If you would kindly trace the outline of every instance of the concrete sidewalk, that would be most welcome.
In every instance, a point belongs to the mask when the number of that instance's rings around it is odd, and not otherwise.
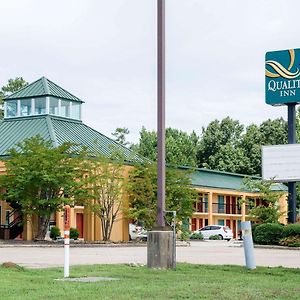
[[[111,247],[102,245],[90,247],[85,246],[75,247],[70,246],[70,265],[98,264],[117,264],[122,263],[147,264],[147,249],[145,244],[142,246],[119,246]],[[184,262],[196,264],[233,265],[244,265],[244,250],[241,246],[236,247],[232,247],[232,243],[224,241],[205,241],[203,242],[191,242],[190,247],[177,247],[177,262]],[[10,261],[26,267],[34,268],[41,267],[63,267],[64,259],[64,250],[62,245],[56,247],[42,246],[18,245],[6,245],[0,244],[0,263]],[[281,266],[293,268],[300,268],[300,250],[269,249],[254,248],[256,262],[258,266]]]

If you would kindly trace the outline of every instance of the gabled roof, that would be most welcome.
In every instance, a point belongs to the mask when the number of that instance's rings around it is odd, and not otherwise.
[[[87,147],[92,152],[98,152],[104,155],[109,156],[112,152],[117,151],[122,152],[128,162],[142,162],[143,160],[140,156],[136,155],[132,151],[81,122],[81,121],[67,119],[65,118],[47,115],[41,115],[39,116],[32,116],[25,118],[6,119],[0,122],[0,131],[1,135],[0,144],[0,157],[7,157],[9,149],[14,148],[19,143],[33,136],[39,135],[46,140],[52,141],[54,147],[62,144],[65,142],[70,142],[78,145]]]
[[[6,99],[3,100],[8,100],[26,98],[32,98],[46,96],[50,96],[57,97],[57,98],[70,100],[78,102],[85,102],[73,95],[53,82],[48,79],[44,77],[43,77],[30,84],[16,92],[4,98]]]

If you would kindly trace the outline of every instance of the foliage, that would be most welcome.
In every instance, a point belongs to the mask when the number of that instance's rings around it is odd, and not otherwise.
[[[211,235],[209,238],[209,240],[221,240],[222,239],[220,235]]]
[[[118,127],[112,135],[115,137],[115,141],[120,144],[124,146],[128,146],[129,144],[130,143],[126,141],[126,137],[129,133],[129,132],[128,128],[124,127],[122,128]]]
[[[283,191],[273,191],[274,183],[270,181],[258,180],[252,179],[248,177],[244,179],[243,185],[243,189],[255,193],[259,193],[259,198],[265,203],[267,203],[267,206],[263,205],[256,206],[254,205],[250,205],[249,214],[251,217],[255,218],[258,223],[278,223],[279,217],[285,212],[280,212],[279,199],[286,193]]]
[[[129,183],[128,187],[129,203],[128,216],[138,221],[148,230],[154,227],[156,217],[157,193],[157,169],[156,164],[137,165],[129,174]],[[185,218],[189,218],[193,211],[193,204],[196,198],[196,191],[190,187],[191,182],[189,176],[189,172],[183,169],[171,168],[167,168],[166,173],[166,210],[177,212],[176,220],[178,229],[185,230],[182,225]],[[171,224],[171,216],[169,213],[166,217],[167,222]]]
[[[269,223],[267,224],[262,224],[256,227],[253,237],[254,242],[258,244],[273,245],[278,245],[280,240],[282,237],[283,229],[283,225],[276,223],[278,224],[273,223]]]
[[[7,84],[3,86],[2,87],[0,91],[0,119],[4,118],[3,117],[3,109],[2,111],[1,106],[3,103],[3,98],[4,98],[15,92],[28,85],[28,83],[21,77],[17,77],[14,79],[9,79]]]
[[[50,233],[50,238],[54,240],[56,240],[58,236],[59,238],[61,235],[60,229],[57,227],[53,226],[52,228],[51,226]]]
[[[194,232],[190,235],[190,239],[193,240],[202,240],[204,239],[202,233],[200,232]]]
[[[72,239],[77,240],[79,236],[79,232],[77,228],[72,228],[71,226],[70,231],[70,239]]]
[[[300,237],[300,224],[289,224],[285,226],[284,225],[283,232],[283,237],[298,237],[296,236]]]
[[[238,121],[227,117],[221,120],[215,120],[209,123],[207,127],[202,127],[202,133],[200,137],[194,132],[188,134],[177,129],[167,128],[166,133],[166,163],[176,165],[194,166],[251,175],[261,175],[261,146],[287,143],[287,122],[282,118],[272,120],[268,119],[259,125],[251,124],[246,128]],[[140,133],[140,139],[139,144],[132,146],[139,154],[153,161],[157,161],[157,135],[155,131],[148,131],[143,127]],[[297,131],[300,132],[300,124]],[[298,120],[300,117],[300,113],[298,113]]]
[[[227,169],[223,162],[219,162],[220,157],[222,157],[221,153],[226,152],[226,155],[230,157],[238,157],[241,155],[234,153],[239,147],[242,131],[243,133],[244,127],[238,122],[240,121],[235,121],[228,117],[221,121],[217,120],[212,121],[206,128],[202,127],[202,134],[199,147],[199,150],[197,154],[198,166],[213,169],[217,169],[226,171]],[[234,168],[233,172],[237,171],[237,168]],[[226,149],[223,147],[227,145]]]
[[[180,240],[183,241],[187,241],[190,237],[191,234],[190,233],[188,230],[182,230],[180,233]]]
[[[6,162],[6,166],[7,174],[0,177],[0,186],[4,191],[3,198],[13,206],[19,206],[24,216],[36,216],[38,220],[38,226],[35,238],[40,239],[44,239],[47,229],[50,217],[55,212],[60,209],[66,204],[70,202],[76,191],[80,186],[80,181],[74,179],[81,177],[81,171],[78,167],[82,160],[82,153],[74,152],[72,143],[66,143],[54,148],[50,141],[43,140],[39,135],[28,139],[19,144],[13,149],[9,150],[9,158]],[[71,155],[74,158],[70,159]]]
[[[83,179],[84,187],[80,196],[82,200],[87,199],[83,204],[99,217],[102,231],[102,236],[104,241],[108,241],[110,238],[113,226],[117,220],[120,209],[124,208],[122,200],[124,191],[126,188],[127,183],[125,177],[125,160],[120,153],[113,151],[109,157],[104,157],[103,155],[99,154],[95,157],[86,161],[85,165],[86,171],[85,178]]]
[[[283,246],[292,247],[300,247],[300,237],[299,235],[297,236],[290,236],[280,239],[279,244],[279,245]]]
[[[171,165],[186,166],[197,166],[196,158],[199,139],[195,132],[188,134],[182,131],[176,129],[168,128],[166,130],[166,163]],[[153,161],[157,161],[157,135],[156,131],[147,131],[144,126],[140,132],[140,137],[139,144],[132,147],[132,149],[136,150],[139,154]]]

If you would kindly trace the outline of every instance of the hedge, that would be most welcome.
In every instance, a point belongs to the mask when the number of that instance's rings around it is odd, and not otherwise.
[[[265,245],[278,245],[280,240],[283,236],[283,226],[277,223],[266,223],[268,224],[263,224],[256,226],[253,236],[253,239],[255,243]]]

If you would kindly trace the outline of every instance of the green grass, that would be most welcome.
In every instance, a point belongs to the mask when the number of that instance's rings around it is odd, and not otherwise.
[[[70,277],[92,277],[97,276],[118,278],[118,281],[103,281],[91,283],[58,281],[54,280],[63,277],[63,269],[59,268],[43,269],[8,269],[0,267],[0,300],[13,299],[31,300],[38,299],[81,299],[85,300],[106,299],[206,299],[237,299],[241,300],[250,299],[300,299],[300,269],[270,268],[261,267],[251,271],[239,266],[217,266],[178,264],[177,270],[152,270],[144,267],[121,265],[109,265],[77,266],[70,269]]]

